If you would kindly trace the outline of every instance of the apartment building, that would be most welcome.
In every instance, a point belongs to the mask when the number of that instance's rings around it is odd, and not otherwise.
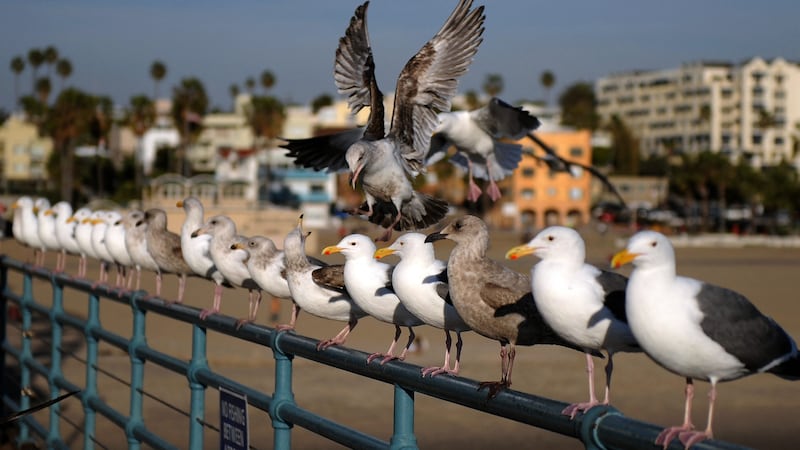
[[[610,75],[596,81],[597,111],[603,121],[608,121],[615,115],[622,119],[640,140],[640,148],[644,155],[674,153],[679,152],[692,153],[708,150],[728,154],[735,160],[743,158],[756,167],[778,164],[782,159],[793,162],[800,167],[800,160],[793,153],[793,137],[797,136],[797,126],[800,122],[800,64],[780,58],[766,60],[756,57],[739,64],[705,61],[685,64],[678,68],[650,71],[635,71]]]
[[[36,126],[26,121],[23,116],[14,114],[10,116],[0,127],[0,169],[3,186],[6,191],[13,190],[18,187],[23,189],[34,186],[42,186],[48,179],[46,164],[53,149],[53,142],[51,138],[40,136]]]

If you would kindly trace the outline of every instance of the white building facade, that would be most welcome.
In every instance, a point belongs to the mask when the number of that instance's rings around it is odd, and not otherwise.
[[[595,88],[598,115],[607,123],[616,114],[640,140],[640,149],[644,155],[680,153],[694,153],[707,150],[729,154],[735,161],[743,157],[756,167],[774,165],[786,160],[797,165],[800,161],[794,153],[793,138],[797,139],[800,120],[800,64],[779,58],[768,61],[760,58],[753,58],[741,64],[702,62],[685,64],[678,68],[653,71],[640,71],[616,74],[596,80]]]

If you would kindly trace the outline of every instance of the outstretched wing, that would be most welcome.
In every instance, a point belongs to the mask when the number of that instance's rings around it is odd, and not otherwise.
[[[450,111],[451,101],[457,90],[457,78],[465,73],[482,40],[483,24],[485,18],[483,5],[470,11],[472,0],[461,0],[453,12],[436,35],[423,46],[407,63],[398,78],[395,94],[394,109],[390,132],[400,145],[406,168],[411,173],[423,171],[423,159],[428,151],[432,133],[437,124],[437,116],[439,112]]]
[[[513,106],[495,97],[494,96],[485,107],[479,109],[474,112],[476,121],[488,134],[497,139],[503,138],[516,139],[522,138],[525,134],[538,128],[541,122],[537,118],[521,108]]]
[[[334,68],[334,80],[339,93],[348,96],[348,104],[352,113],[356,114],[365,107],[370,107],[370,115],[367,127],[364,133],[364,138],[371,140],[381,139],[385,136],[384,121],[383,96],[377,85],[374,73],[375,66],[367,29],[366,14],[369,2],[367,1],[356,9],[344,36],[340,39],[336,54]]]
[[[280,146],[288,150],[286,156],[294,158],[296,164],[303,167],[312,168],[317,171],[326,170],[330,172],[334,172],[348,169],[345,158],[348,147],[363,137],[365,129],[361,127],[327,135],[319,136],[303,139],[285,139],[286,143]]]

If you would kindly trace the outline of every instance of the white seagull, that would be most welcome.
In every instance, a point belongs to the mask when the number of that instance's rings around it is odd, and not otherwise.
[[[404,360],[415,337],[413,327],[424,323],[415,316],[400,302],[391,285],[393,267],[374,258],[376,246],[369,237],[359,234],[351,234],[343,238],[337,245],[326,247],[322,253],[326,255],[340,253],[345,256],[344,273],[344,281],[347,291],[358,306],[369,315],[381,321],[395,326],[395,336],[386,353],[372,353],[367,359],[367,363],[382,356],[381,365],[395,359]],[[407,327],[409,331],[408,342],[399,356],[394,355],[394,349],[401,334],[401,326]]]
[[[283,299],[292,299],[285,273],[285,256],[283,251],[278,249],[272,240],[263,236],[252,236],[245,242],[235,243],[234,247],[246,252],[245,264],[252,278],[262,291],[273,297]],[[279,326],[278,329],[293,329],[295,325],[298,311],[294,307],[291,319],[287,327]],[[257,304],[256,309],[250,312],[250,321],[255,320],[257,309]]]
[[[606,378],[604,405],[610,404],[610,389],[613,366],[613,355],[618,352],[637,352],[641,351],[628,325],[625,310],[625,291],[628,279],[618,273],[601,270],[585,262],[585,244],[579,233],[573,229],[554,225],[543,230],[527,243],[510,249],[505,257],[513,260],[533,253],[542,260],[531,268],[532,292],[537,308],[550,327],[563,338],[577,346],[586,349],[586,356],[589,390],[589,402],[570,404],[562,413],[573,418],[579,412],[583,412],[600,403],[595,394],[594,381],[594,366],[591,350],[606,350],[608,358],[605,370]]]
[[[140,210],[131,210],[123,216],[122,223],[125,230],[125,242],[126,248],[134,264],[136,271],[136,278],[135,289],[140,290],[141,274],[141,270],[144,269],[158,273],[160,269],[157,263],[147,250],[146,233],[147,223],[145,220],[144,212]],[[157,289],[156,296],[160,296],[160,286],[157,285]]]
[[[91,229],[90,227],[81,228],[80,225],[87,221],[91,220],[92,211],[88,208],[84,207],[79,209],[73,213],[73,215],[66,220],[65,230],[71,230],[71,237],[78,249],[79,260],[79,264],[77,276],[85,279],[87,270],[87,256],[95,257],[89,253],[88,251],[92,251],[90,247],[87,252],[85,248],[85,242],[91,245],[89,241]],[[79,229],[83,230],[79,233]],[[78,238],[80,234],[81,239]]]
[[[284,241],[284,248],[286,263],[286,277],[296,310],[293,314],[294,319],[301,309],[315,316],[327,319],[347,322],[346,326],[333,338],[318,342],[317,350],[323,350],[331,346],[343,344],[349,334],[355,327],[359,319],[367,314],[360,309],[349,295],[344,285],[343,266],[323,266],[311,262],[305,252],[305,241],[309,233],[302,232],[302,214],[296,227],[288,233]]]
[[[337,170],[347,165],[351,174],[352,188],[361,180],[367,203],[356,212],[367,216],[370,221],[387,228],[379,240],[388,240],[393,229],[404,230],[425,228],[438,222],[447,212],[446,202],[415,191],[411,181],[424,170],[424,158],[429,148],[431,136],[437,122],[437,113],[449,110],[457,88],[457,79],[465,73],[482,40],[484,16],[482,6],[472,10],[472,0],[461,0],[440,30],[408,61],[397,80],[393,115],[388,135],[384,128],[383,96],[374,77],[375,66],[366,23],[367,2],[358,7],[336,51],[334,78],[339,93],[347,95],[350,108],[354,115],[366,106],[370,108],[369,121],[361,136],[359,131],[311,140],[290,141],[284,146],[300,165]]]
[[[442,373],[446,373],[455,375],[459,373],[462,344],[461,332],[470,331],[469,327],[458,314],[450,299],[447,281],[447,263],[436,259],[433,244],[425,242],[426,235],[418,233],[404,233],[390,246],[378,249],[374,256],[379,259],[392,254],[398,255],[401,259],[392,272],[392,287],[403,305],[415,316],[428,325],[444,330],[446,337],[446,351],[442,367],[435,366],[422,369],[422,376],[435,376]],[[452,341],[450,330],[457,334],[456,359],[453,369],[450,368],[450,353]]]
[[[121,290],[130,289],[131,273],[127,270],[135,265],[127,249],[125,241],[125,228],[122,221],[123,215],[117,211],[110,211],[106,217],[108,224],[105,233],[104,243],[108,252],[112,257],[117,267],[117,274],[115,280],[115,286]]]
[[[80,255],[80,249],[74,237],[75,221],[69,221],[73,214],[72,206],[67,201],[59,201],[51,208],[52,213],[55,217],[55,234],[60,246],[61,250],[58,255],[56,266],[56,272],[63,272],[65,268],[67,254]]]
[[[56,220],[50,204],[48,200],[42,199],[38,206],[37,217],[37,221],[39,238],[42,243],[43,254],[46,251],[55,251],[59,256],[61,251],[61,247],[56,234]],[[43,256],[42,264],[44,265],[45,261]],[[58,256],[57,261],[58,264]]]
[[[676,274],[675,252],[668,238],[658,232],[642,231],[630,238],[626,248],[612,258],[612,267],[616,268],[631,261],[634,266],[626,292],[626,309],[630,327],[642,348],[655,362],[670,371],[686,378],[686,398],[684,424],[668,428],[659,433],[656,443],[666,449],[677,436],[687,449],[696,443],[713,436],[712,427],[717,383],[736,379],[757,373],[768,372],[789,380],[800,380],[800,359],[795,341],[771,318],[764,315],[743,295],[728,289]],[[691,419],[691,405],[694,392],[693,379],[705,380],[711,383],[707,426],[704,431],[695,431]]]
[[[522,157],[523,150],[521,145],[510,142],[503,142],[499,139],[509,139],[518,140],[537,128],[540,124],[539,120],[521,108],[512,106],[497,98],[492,98],[486,106],[470,111],[443,112],[438,115],[439,123],[434,130],[427,159],[427,166],[443,157],[451,146],[455,146],[457,152],[449,158],[451,162],[468,171],[469,187],[467,199],[475,203],[480,196],[481,190],[474,181],[473,177],[489,180],[487,192],[492,201],[496,201],[502,196],[496,182],[510,175],[517,167]]]
[[[222,275],[227,283],[248,289],[249,313],[248,319],[237,320],[237,328],[256,319],[253,312],[256,312],[262,296],[261,289],[250,274],[245,263],[246,253],[233,247],[240,242],[246,242],[247,238],[237,234],[236,224],[228,216],[218,215],[209,219],[198,229],[191,233],[192,238],[207,234],[211,236],[209,252],[216,268]],[[210,315],[219,313],[221,305],[222,284],[217,284],[212,309],[205,309],[201,311],[200,318],[204,320]]]

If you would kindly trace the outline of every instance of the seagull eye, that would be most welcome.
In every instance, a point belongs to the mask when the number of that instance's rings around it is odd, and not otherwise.
[[[351,246],[355,246],[357,245],[355,241],[354,241],[350,243]]]
[[[553,241],[555,240],[554,236],[550,235],[547,238],[548,241]]]
[[[657,243],[658,242],[654,241],[650,244],[653,248],[657,247]]]

